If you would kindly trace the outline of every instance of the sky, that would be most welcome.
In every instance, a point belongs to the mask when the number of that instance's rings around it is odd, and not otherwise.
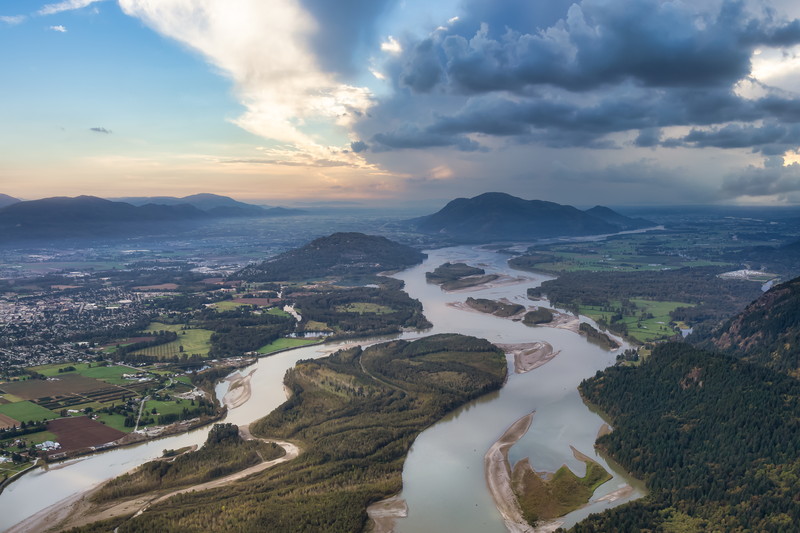
[[[0,0],[0,192],[24,199],[85,194],[109,197],[218,193],[244,200],[282,206],[320,200],[385,206],[430,204],[492,191],[576,205],[739,204],[800,205],[800,2],[793,0],[755,1],[563,0],[64,0]]]

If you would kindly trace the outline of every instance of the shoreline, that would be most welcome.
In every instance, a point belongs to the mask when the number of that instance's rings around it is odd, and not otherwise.
[[[484,456],[484,470],[487,487],[503,520],[506,527],[510,533],[530,533],[535,531],[533,527],[525,521],[513,490],[511,483],[511,469],[508,459],[508,453],[511,447],[515,444],[526,434],[532,423],[535,410],[514,422],[489,449]]]
[[[150,506],[182,493],[207,490],[223,486],[297,457],[302,450],[299,446],[291,442],[272,439],[258,439],[267,442],[272,442],[284,448],[286,453],[277,459],[266,461],[220,478],[196,485],[170,491],[160,495],[145,494],[120,502],[114,503],[110,506],[96,508],[89,500],[108,480],[100,482],[86,490],[67,497],[44,509],[8,529],[6,533],[17,533],[61,531],[120,516],[132,514],[132,518],[145,512]],[[249,432],[249,425],[239,427],[242,437],[246,440],[257,439]]]

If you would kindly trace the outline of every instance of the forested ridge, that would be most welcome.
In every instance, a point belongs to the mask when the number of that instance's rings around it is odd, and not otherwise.
[[[724,351],[800,378],[800,277],[774,287],[757,300],[748,305],[746,309],[730,320],[716,333],[708,344]]]
[[[800,475],[800,381],[769,369],[722,354],[698,350],[686,344],[670,343],[659,346],[640,367],[612,367],[583,382],[580,389],[585,398],[603,410],[610,418],[615,430],[599,439],[597,444],[636,476],[645,480],[651,492],[646,498],[588,518],[572,529],[577,532],[612,531],[758,531],[794,532],[800,520],[800,502],[797,491]]]
[[[153,506],[142,515],[127,521],[109,521],[88,526],[78,531],[107,531],[119,526],[118,532],[205,532],[209,531],[331,532],[351,533],[365,530],[367,505],[399,492],[402,485],[402,468],[407,452],[417,435],[447,412],[491,390],[499,389],[507,375],[504,353],[483,339],[457,335],[438,335],[414,341],[395,341],[363,349],[356,347],[322,359],[301,361],[287,375],[285,382],[293,394],[287,402],[252,427],[255,434],[297,441],[304,450],[297,459],[223,488],[180,495]]]
[[[413,248],[400,244],[380,236],[366,235],[362,233],[337,233],[317,239],[300,248],[291,250],[261,263],[244,268],[232,277],[252,281],[299,281],[324,278],[332,276],[336,277],[369,274],[385,271],[403,269],[422,262],[426,255]]]

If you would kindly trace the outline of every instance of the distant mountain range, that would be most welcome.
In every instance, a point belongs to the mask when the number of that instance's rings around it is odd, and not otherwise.
[[[88,196],[47,198],[38,200],[13,202],[0,208],[0,242],[33,239],[116,237],[178,231],[188,228],[204,221],[227,217],[265,217],[298,214],[302,211],[277,208],[267,209],[239,202],[223,196],[201,194],[180,199],[175,203],[158,203],[150,202],[140,205]]]
[[[183,197],[158,196],[154,197],[132,197],[116,198],[112,200],[130,204],[136,206],[142,206],[150,204],[171,206],[185,204],[191,205],[215,217],[248,217],[281,216],[304,214],[303,210],[278,207],[264,207],[238,201],[226,196],[207,193],[201,193]]]
[[[262,263],[248,266],[234,275],[233,278],[251,281],[293,281],[357,275],[374,274],[384,271],[404,269],[422,262],[427,256],[411,247],[394,242],[384,237],[352,232],[335,234],[319,238],[300,248],[288,251]]]
[[[469,199],[461,198],[451,201],[437,213],[411,220],[411,224],[420,232],[441,234],[459,242],[520,241],[567,236],[580,236],[616,233],[621,231],[653,227],[658,224],[642,219],[626,217],[606,207],[597,206],[584,212],[571,206],[538,200],[526,200],[503,193],[490,192]]]
[[[2,208],[9,205],[20,202],[20,200],[18,199],[5,194],[0,194],[0,208]]]

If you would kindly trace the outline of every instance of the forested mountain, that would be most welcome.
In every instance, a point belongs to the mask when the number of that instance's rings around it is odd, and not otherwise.
[[[329,276],[338,277],[352,275],[372,274],[384,271],[403,269],[422,262],[426,256],[414,248],[394,242],[384,237],[368,235],[361,233],[336,233],[315,240],[298,249],[291,250],[259,264],[249,266],[234,274],[233,278],[254,281],[292,281],[324,278]]]
[[[786,372],[800,379],[800,277],[772,288],[735,317],[727,322],[714,336],[710,344],[717,348],[779,371]]]
[[[580,388],[583,396],[610,416],[615,431],[598,439],[598,445],[636,476],[645,480],[651,493],[645,498],[589,518],[572,529],[576,532],[624,531],[731,531],[794,532],[800,522],[800,502],[797,498],[800,458],[800,381],[767,368],[721,354],[702,351],[685,344],[671,343],[659,346],[640,367],[612,367],[583,382]]]
[[[421,232],[441,234],[459,242],[478,242],[520,240],[531,240],[561,236],[571,236],[605,234],[641,226],[640,219],[631,219],[601,206],[592,209],[600,216],[570,206],[539,200],[526,200],[503,193],[491,192],[471,198],[459,198],[450,202],[437,213],[412,220],[412,224]]]
[[[139,233],[150,225],[163,228],[165,223],[195,222],[207,218],[209,215],[193,206],[185,204],[170,206],[150,204],[138,207],[122,202],[115,202],[91,196],[80,196],[76,197],[57,197],[14,203],[0,209],[0,237],[4,240],[38,238],[81,237],[113,236]]]

